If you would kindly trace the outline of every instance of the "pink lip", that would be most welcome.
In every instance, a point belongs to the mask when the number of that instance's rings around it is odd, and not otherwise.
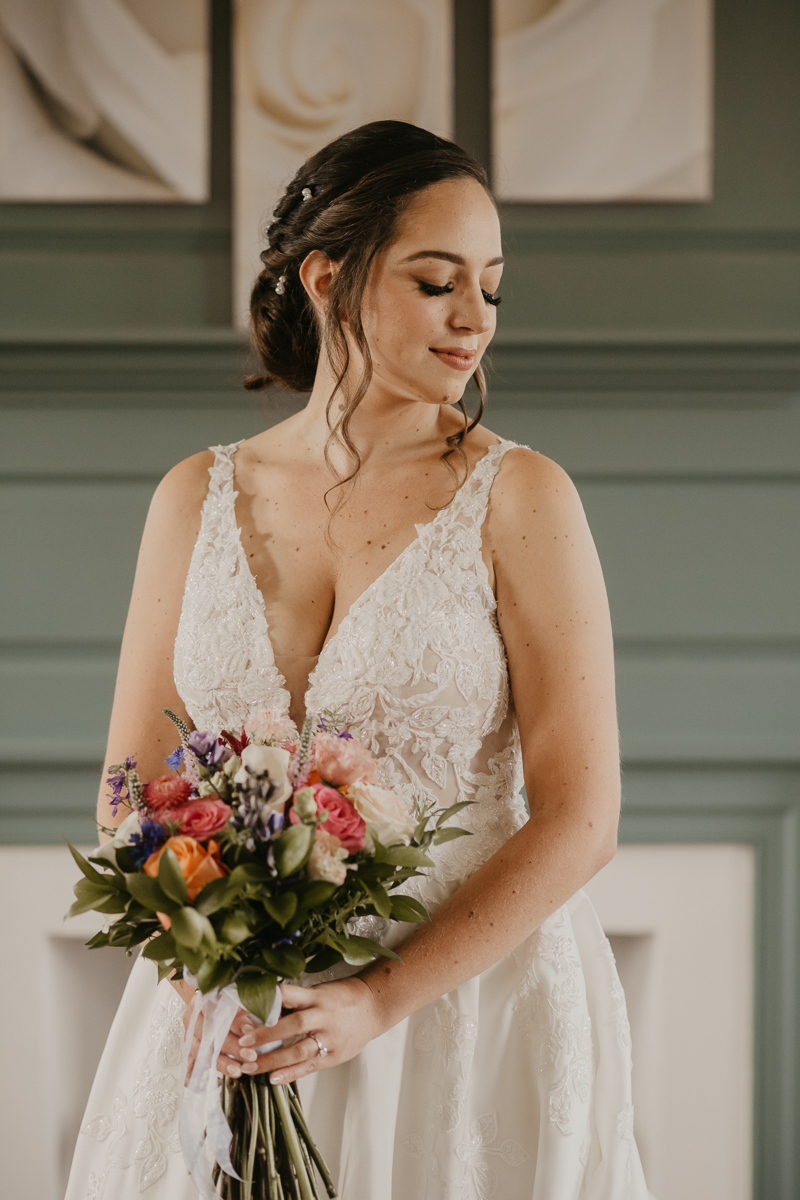
[[[471,370],[476,356],[476,351],[468,349],[456,347],[452,348],[430,348],[433,353],[445,364],[458,370]]]

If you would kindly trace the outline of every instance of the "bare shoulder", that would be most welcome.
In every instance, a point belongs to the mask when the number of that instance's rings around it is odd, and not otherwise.
[[[491,491],[488,518],[489,529],[493,535],[529,533],[532,527],[549,529],[552,524],[585,522],[582,505],[575,486],[566,471],[551,459],[535,451],[519,446],[506,451]]]
[[[203,504],[208,491],[209,479],[209,468],[213,465],[214,457],[212,451],[202,451],[180,462],[165,475],[156,489],[151,502],[148,518],[148,527],[151,532],[155,525],[159,531],[176,538],[179,542],[193,534],[195,539],[199,530]]]

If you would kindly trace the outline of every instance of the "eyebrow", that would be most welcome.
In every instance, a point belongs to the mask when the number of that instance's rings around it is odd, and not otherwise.
[[[466,265],[466,261],[462,256],[443,251],[433,250],[423,250],[409,256],[401,261],[401,265],[422,259],[431,258],[447,261],[460,266]],[[490,260],[486,263],[486,267],[490,267],[500,265],[504,263],[504,256],[499,256]]]

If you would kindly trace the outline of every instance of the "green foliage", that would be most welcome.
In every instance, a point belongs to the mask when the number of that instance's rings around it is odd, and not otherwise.
[[[342,961],[361,968],[380,955],[398,960],[398,954],[373,940],[349,933],[353,919],[365,914],[408,923],[429,919],[425,907],[412,897],[395,894],[397,888],[433,864],[427,849],[467,833],[445,824],[467,805],[462,803],[437,812],[431,804],[418,808],[419,823],[409,845],[384,846],[374,837],[374,857],[366,850],[357,853],[342,885],[307,877],[305,869],[314,844],[314,826],[289,824],[273,844],[272,867],[235,840],[221,836],[222,857],[230,873],[206,885],[191,904],[178,860],[170,848],[161,853],[157,878],[145,874],[127,847],[106,843],[86,859],[71,845],[70,850],[82,874],[74,887],[76,899],[69,914],[96,910],[115,918],[88,942],[91,947],[118,946],[129,951],[144,942],[143,956],[156,964],[160,979],[190,969],[204,992],[235,982],[243,1005],[262,1021],[269,1014],[278,982],[320,972]],[[164,930],[156,913],[170,915],[171,931]]]
[[[314,827],[302,824],[298,824],[290,827],[283,832],[275,844],[274,853],[275,865],[279,876],[283,878],[296,873],[304,866],[310,856],[314,843]]]
[[[265,973],[263,974],[244,974],[237,979],[237,990],[243,1007],[264,1023],[268,1018],[274,999],[277,982],[275,975]]]
[[[161,854],[158,867],[158,884],[167,897],[179,904],[184,905],[187,899],[187,887],[177,857],[171,848],[167,847]]]
[[[216,947],[217,941],[213,927],[207,917],[189,906],[176,909],[172,916],[171,931],[177,943],[192,950],[198,950],[205,942],[208,949],[212,950]]]

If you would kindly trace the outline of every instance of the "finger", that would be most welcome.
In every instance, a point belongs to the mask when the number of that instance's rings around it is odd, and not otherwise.
[[[239,1078],[243,1071],[244,1064],[222,1053],[217,1060],[217,1071],[232,1078]]]
[[[271,1080],[275,1071],[282,1074],[286,1071],[311,1062],[320,1058],[319,1048],[316,1042],[310,1038],[305,1038],[289,1046],[286,1046],[259,1057],[256,1065],[247,1064],[243,1068],[248,1074],[257,1073],[269,1073]]]
[[[254,1062],[257,1056],[255,1049],[242,1048],[239,1043],[239,1038],[230,1032],[225,1039],[220,1050],[220,1053],[239,1062],[248,1061]]]
[[[239,1039],[240,1046],[245,1047],[257,1046],[274,1041],[283,1041],[309,1032],[317,1027],[323,1019],[320,1011],[316,1006],[289,1013],[280,1018],[274,1026],[259,1026]]]
[[[280,988],[283,1008],[294,1009],[306,1008],[316,1003],[315,987],[306,988],[295,984],[281,983]]]

